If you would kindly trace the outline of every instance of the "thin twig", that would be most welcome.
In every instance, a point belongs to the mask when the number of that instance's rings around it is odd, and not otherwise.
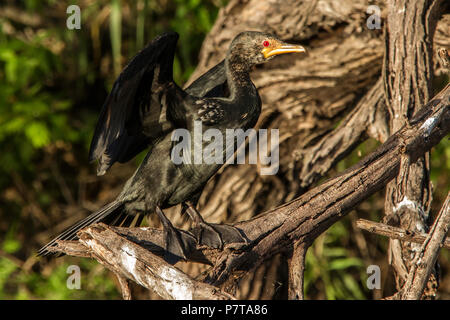
[[[388,237],[392,239],[396,239],[410,242],[422,244],[425,240],[428,234],[411,231],[396,227],[391,226],[381,223],[371,221],[363,219],[356,220],[356,226],[361,229],[368,231],[368,232]],[[441,246],[447,249],[450,249],[450,238],[447,237]]]

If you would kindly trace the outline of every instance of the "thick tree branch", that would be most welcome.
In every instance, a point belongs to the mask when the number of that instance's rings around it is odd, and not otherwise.
[[[144,248],[120,235],[112,228],[104,224],[97,224],[84,229],[79,233],[80,241],[85,247],[89,249],[89,254],[118,276],[123,290],[123,284],[124,278],[132,280],[150,290],[153,290],[165,299],[227,299],[233,299],[232,296],[219,290],[209,285],[192,279],[187,275]],[[124,297],[130,297],[127,286],[125,286]]]
[[[234,224],[243,230],[250,240],[259,239],[250,250],[239,254],[229,254],[225,257],[219,258],[220,262],[214,266],[207,278],[210,283],[217,284],[223,283],[229,273],[249,270],[274,254],[284,250],[292,245],[293,241],[311,241],[369,196],[379,190],[390,180],[397,175],[400,164],[400,156],[404,154],[408,155],[413,163],[449,132],[450,128],[450,115],[449,108],[450,86],[448,86],[438,95],[410,121],[410,126],[406,126],[387,140],[384,144],[357,164],[340,175],[309,191],[296,200],[274,209],[250,221]]]
[[[450,84],[410,120],[409,124],[390,137],[387,141],[357,164],[334,178],[313,189],[296,199],[247,221],[234,224],[248,239],[250,244],[244,247],[233,244],[225,246],[224,250],[219,250],[202,247],[194,248],[187,259],[214,265],[204,277],[205,282],[218,286],[228,281],[234,281],[266,260],[276,254],[293,248],[293,243],[303,244],[310,243],[334,223],[344,216],[365,199],[382,188],[399,173],[401,155],[407,155],[414,162],[450,132]],[[211,287],[206,287],[200,292],[194,288],[201,283],[194,281],[178,271],[170,271],[176,275],[170,282],[159,274],[171,266],[147,250],[162,254],[163,240],[163,231],[147,228],[115,228],[103,226],[99,227],[91,226],[80,235],[82,244],[88,248],[82,255],[91,255],[107,265],[110,269],[150,288],[157,289],[163,297],[173,297],[167,289],[167,283],[180,284],[176,280],[183,279],[188,285],[193,296],[204,297],[211,295]],[[60,247],[60,252],[69,247],[79,254],[79,248],[63,241],[65,247]],[[186,232],[181,232],[181,237],[192,237]],[[130,269],[130,264],[123,261],[134,261],[134,267]],[[148,273],[153,282],[145,281]],[[112,260],[118,267],[111,265]],[[139,270],[138,275],[132,274]]]

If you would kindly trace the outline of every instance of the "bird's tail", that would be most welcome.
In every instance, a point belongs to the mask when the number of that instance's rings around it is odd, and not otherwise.
[[[113,201],[99,210],[91,214],[87,217],[74,224],[44,246],[38,251],[38,256],[45,256],[62,255],[59,253],[50,251],[49,248],[55,246],[57,240],[78,240],[77,234],[79,230],[95,223],[103,222],[109,225],[126,227],[132,225],[140,225],[143,217],[142,215],[133,215],[127,214],[123,208],[123,203],[119,201]]]

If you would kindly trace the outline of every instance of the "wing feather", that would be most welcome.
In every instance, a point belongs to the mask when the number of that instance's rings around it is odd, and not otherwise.
[[[173,82],[173,62],[178,35],[175,31],[158,36],[152,41],[131,60],[116,80],[101,110],[91,143],[89,155],[89,161],[98,160],[97,174],[102,175],[116,162],[124,163],[130,160],[143,150],[157,141],[166,133],[175,128],[175,121],[179,126],[184,119],[183,110],[173,110],[182,104],[181,98],[186,94],[197,97],[228,96],[224,60],[216,65],[190,85],[185,92]],[[174,116],[174,120],[168,117],[168,113]]]
[[[164,133],[162,128],[170,128],[174,126],[170,123],[154,123],[160,121],[170,122],[166,117],[162,118],[157,114],[163,110],[160,106],[162,93],[166,95],[173,94],[170,98],[172,105],[176,105],[176,100],[179,96],[173,93],[173,88],[180,90],[173,82],[173,60],[178,37],[178,33],[170,32],[157,37],[135,56],[124,69],[115,82],[111,91],[102,108],[90,147],[89,161],[99,160],[97,174],[102,175],[116,161],[125,162],[131,159]]]

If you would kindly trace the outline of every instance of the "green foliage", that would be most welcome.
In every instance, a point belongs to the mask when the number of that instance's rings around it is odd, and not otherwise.
[[[311,248],[308,250],[306,258],[305,283],[305,293],[307,297],[312,286],[324,290],[326,299],[366,299],[365,284],[367,278],[363,261],[359,257],[354,257],[352,251],[343,245],[342,240],[347,239],[349,226],[341,221],[336,223],[324,234],[318,237]]]
[[[112,0],[111,3],[110,26],[110,34],[112,50],[113,60],[114,72],[117,77],[121,71],[121,67],[120,63],[121,57],[121,17],[121,13],[120,0]]]
[[[37,298],[42,299],[56,300],[75,299],[119,299],[120,295],[109,272],[92,260],[83,260],[66,257],[55,262],[56,266],[47,274],[43,272],[36,272],[26,267],[26,263],[14,258],[14,253],[18,252],[22,246],[21,242],[15,238],[17,229],[15,224],[8,232],[1,246],[1,251],[7,254],[0,257],[0,299],[33,299]],[[81,270],[80,279],[80,289],[71,289],[67,286],[68,274],[68,267],[74,264],[78,264]],[[35,256],[29,259],[36,260]]]
[[[75,143],[80,137],[74,129],[69,124],[67,111],[71,106],[71,102],[58,95],[46,91],[46,85],[54,81],[53,76],[55,71],[61,70],[61,63],[57,56],[39,44],[46,39],[46,35],[42,34],[36,39],[29,43],[0,33],[2,44],[0,48],[0,102],[1,109],[0,116],[0,143],[4,152],[0,155],[0,175],[3,176],[12,170],[20,172],[33,169],[33,159],[41,149],[58,140],[63,140]]]
[[[431,157],[431,170],[430,177],[434,186],[440,194],[441,203],[450,189],[448,182],[450,178],[450,139],[444,138],[432,150]]]
[[[80,264],[81,274],[80,278],[81,280],[80,289],[70,289],[67,285],[67,280],[70,275],[67,268],[72,264],[66,261],[59,263],[52,269],[50,274],[46,275],[37,272],[27,271],[23,269],[12,260],[5,257],[0,257],[0,299],[46,299],[50,300],[101,299],[120,299],[121,295],[118,291],[111,274],[97,263],[91,260],[72,259],[76,264]]]
[[[13,254],[18,251],[21,247],[21,243],[15,237],[15,236],[17,229],[16,225],[13,225],[8,231],[2,244],[1,250],[6,253],[9,254]]]
[[[175,16],[170,24],[172,29],[180,34],[178,53],[175,60],[174,71],[174,76],[177,81],[182,82],[186,81],[195,68],[195,64],[191,61],[196,61],[198,53],[198,48],[200,48],[203,40],[203,35],[209,31],[213,24],[217,14],[217,7],[212,3],[208,1],[192,0],[175,0]]]

